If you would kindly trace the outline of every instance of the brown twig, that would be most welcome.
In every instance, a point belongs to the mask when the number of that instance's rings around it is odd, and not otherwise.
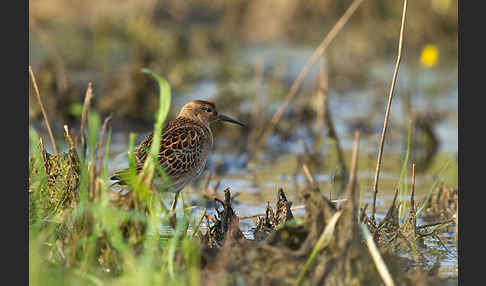
[[[328,54],[323,54],[321,58],[321,63],[319,72],[318,77],[318,81],[317,96],[321,98],[320,103],[322,104],[318,110],[318,116],[319,120],[317,125],[317,129],[321,135],[320,131],[323,129],[326,121],[327,105],[327,98],[329,85],[328,74],[328,63],[324,60]],[[318,137],[321,138],[321,136]]]
[[[322,129],[324,125],[326,125],[329,137],[331,138],[338,157],[338,162],[341,169],[341,174],[347,174],[347,169],[344,157],[339,138],[337,134],[334,122],[332,118],[332,114],[328,107],[328,79],[327,62],[325,65],[323,60],[321,66],[319,77],[319,86],[318,93],[322,99],[322,110],[320,111],[319,118],[320,118],[318,131]],[[316,143],[315,149],[318,147]]]
[[[87,147],[86,136],[86,128],[88,113],[89,113],[90,103],[93,96],[92,89],[92,84],[90,81],[88,84],[88,88],[87,88],[84,102],[83,107],[81,121],[81,125],[80,129],[81,135],[81,146],[82,150],[83,158],[86,158]]]
[[[104,143],[104,138],[106,131],[108,123],[112,118],[112,114],[111,114],[107,117],[106,117],[102,126],[100,137],[97,147],[97,149],[96,172],[99,176],[102,164],[102,157],[103,153],[102,152],[102,148],[105,142]]]
[[[32,70],[31,66],[29,66],[29,71],[34,87],[36,95],[37,100],[40,106],[44,119],[45,123],[47,127],[51,142],[53,147],[54,155],[58,155],[58,151],[57,147],[48,119],[47,115],[42,102],[37,84],[35,78],[34,74]]]
[[[263,147],[268,138],[273,131],[280,120],[284,112],[289,104],[295,96],[298,90],[302,84],[307,74],[312,66],[324,52],[332,41],[341,30],[355,11],[364,0],[354,0],[345,12],[328,33],[309,59],[308,59],[292,86],[286,98],[277,111],[273,116],[268,129],[263,134],[255,144],[255,148],[248,161],[250,161],[257,156],[259,152]]]
[[[310,170],[306,164],[303,164],[303,167],[304,173],[307,179],[312,186],[313,184],[314,186],[315,182],[314,178],[311,172],[310,171]]]
[[[368,206],[368,203],[367,203],[363,206],[364,207],[360,209],[360,213],[358,223],[361,224],[359,223],[364,223],[364,219],[366,214],[366,210]]]
[[[69,134],[69,129],[67,125],[64,125],[64,128],[65,134],[64,134],[70,150],[75,150],[75,145],[70,133]]]
[[[379,177],[382,161],[382,157],[385,137],[387,129],[391,105],[394,93],[395,85],[396,81],[401,60],[402,53],[404,32],[405,20],[407,5],[407,0],[404,0],[402,17],[401,24],[398,47],[398,53],[393,75],[392,83],[390,88],[388,101],[385,114],[384,125],[382,131],[379,148],[376,166],[373,188],[374,195],[373,200],[371,220],[375,222],[376,202],[376,196],[378,191],[378,187]]]
[[[415,163],[413,163],[412,166],[412,170],[411,187],[411,204],[410,209],[411,207],[411,211],[415,212],[415,204],[414,200],[415,190]]]
[[[202,233],[200,231],[200,227],[204,217],[206,216],[207,209],[205,208],[197,224],[196,225],[195,229],[193,231],[192,237],[196,237],[194,236],[198,233]],[[209,230],[209,225],[207,226],[208,228]]]
[[[357,183],[357,175],[358,163],[359,147],[360,135],[359,131],[355,131],[353,148],[352,155],[351,170],[350,179],[348,184],[348,188],[349,200],[351,205],[351,209],[353,213],[352,219],[358,219],[358,214],[359,194],[356,189]]]
[[[100,178],[99,177],[101,173],[102,163],[102,148],[105,142],[104,139],[108,123],[111,119],[112,118],[112,114],[111,114],[107,117],[106,117],[102,126],[101,132],[97,147],[96,148],[96,162],[94,166],[94,173],[96,178]],[[101,184],[93,183],[92,189],[94,190],[93,199],[97,199],[100,192],[100,190]]]

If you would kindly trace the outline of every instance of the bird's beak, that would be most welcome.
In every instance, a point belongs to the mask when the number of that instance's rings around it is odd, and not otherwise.
[[[219,116],[218,114],[218,119],[224,121],[230,122],[236,124],[237,124],[244,127],[246,125],[242,123],[225,115],[221,114]]]

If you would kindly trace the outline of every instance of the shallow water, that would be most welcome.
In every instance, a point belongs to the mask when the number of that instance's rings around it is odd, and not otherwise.
[[[295,156],[291,154],[280,158],[276,161],[262,161],[256,168],[243,168],[236,166],[231,167],[221,176],[214,175],[208,187],[213,188],[219,180],[218,197],[223,200],[223,190],[229,186],[233,196],[238,195],[233,206],[237,215],[241,217],[265,212],[268,201],[273,208],[276,201],[276,195],[278,188],[282,187],[286,193],[288,200],[292,201],[295,207],[303,204],[298,195],[296,184],[300,187],[305,187],[306,181],[303,172],[294,177],[294,169],[290,165],[295,165]],[[446,247],[447,251],[433,238],[428,238],[424,241],[427,247],[441,253],[442,257],[439,272],[442,277],[457,277],[458,266],[457,253],[457,246],[454,233],[446,232],[440,236]],[[399,174],[385,170],[381,173],[380,192],[377,197],[377,219],[383,218],[392,201],[396,184],[399,178]],[[209,171],[207,170],[197,182],[185,188],[184,193],[184,199],[186,203],[196,206],[192,211],[194,217],[199,218],[206,206],[201,204],[201,189],[206,181]],[[371,190],[374,174],[374,170],[368,170],[358,171],[358,181],[360,188],[362,205],[366,203],[372,204],[373,197]],[[332,196],[332,199],[346,198],[343,194],[330,194],[332,173],[317,172],[313,174],[322,192],[328,197]],[[421,175],[416,177],[416,201],[421,202],[429,191],[435,180],[434,176],[428,175]],[[249,239],[253,238],[251,230],[256,225],[253,219],[240,220],[240,227],[244,234]],[[216,153],[210,158],[207,169],[212,169],[218,160],[222,160],[226,154]],[[120,158],[118,153],[117,164],[111,164],[111,168],[117,169],[126,166],[128,161]],[[216,212],[213,206],[207,208],[207,214],[215,216]],[[293,212],[296,217],[303,215],[305,211],[300,209]],[[228,153],[228,157],[237,161],[238,155]],[[430,255],[429,266],[433,265],[435,255]],[[126,144],[124,148],[118,145],[116,149],[126,150]],[[426,224],[419,219],[418,225]],[[201,227],[206,228],[204,220]],[[170,198],[165,202],[169,206]],[[409,195],[405,199],[409,201]]]
[[[303,153],[303,148],[297,139],[301,139],[307,144],[312,144],[312,137],[304,126],[295,126],[294,136],[283,141],[278,135],[271,136],[262,155],[256,164],[244,167],[247,154],[241,154],[232,148],[239,135],[237,130],[226,127],[219,133],[215,132],[215,149],[208,162],[207,169],[213,173],[217,165],[224,164],[225,170],[219,175],[214,175],[210,183],[211,188],[219,181],[218,195],[222,199],[224,188],[229,187],[233,195],[239,193],[234,208],[238,216],[246,216],[264,212],[268,201],[274,206],[278,188],[282,187],[294,206],[302,205],[298,195],[298,188],[305,187],[306,181],[303,170],[296,170],[296,155]],[[345,92],[338,92],[331,87],[328,96],[328,102],[348,165],[353,141],[353,124],[371,117],[369,121],[370,133],[361,135],[358,179],[362,203],[372,204],[372,187],[378,142],[383,122],[387,92],[378,95],[375,87],[357,87]],[[452,161],[448,174],[457,172],[458,131],[457,116],[457,66],[446,71],[420,70],[412,92],[414,112],[441,112],[444,116],[435,126],[440,145],[436,161],[437,167],[416,176],[416,201],[421,202],[436,180],[439,168],[448,160]],[[410,90],[408,85],[412,80],[405,65],[400,70],[395,97],[392,105],[391,124],[386,142],[377,203],[377,216],[382,217],[390,205],[399,178],[406,142],[403,131],[396,130],[396,126],[406,127],[402,95]],[[265,61],[265,74],[282,61],[286,61],[287,69],[283,76],[289,85],[295,78],[311,53],[312,49],[301,48],[249,47],[244,50],[239,58],[242,65],[251,65],[258,57]],[[186,92],[173,91],[173,108],[177,109],[191,99],[212,99],[217,102],[218,83],[203,79]],[[129,133],[133,130],[119,130],[112,134],[108,167],[112,170],[128,166],[127,154]],[[457,277],[457,249],[454,233],[446,233],[440,236],[448,249],[440,265],[440,274],[446,277]],[[332,173],[334,161],[311,170],[322,192],[333,199],[343,198],[343,194],[339,192],[330,195]],[[207,170],[196,182],[184,190],[184,201],[197,206],[192,214],[198,218],[205,207],[196,205],[201,201],[200,191],[209,173]],[[391,80],[392,61],[371,67],[369,77],[376,85],[380,85],[387,90]],[[250,229],[256,225],[252,219],[240,221],[241,229],[247,237],[251,237]],[[314,67],[306,78],[303,88],[312,88],[319,68]],[[249,113],[253,98],[246,98],[238,108],[243,113]],[[271,101],[266,106],[265,113],[272,114],[279,107],[280,101]],[[432,238],[425,241],[429,248],[439,250],[443,248]],[[327,142],[318,150],[323,153],[334,152]],[[457,177],[444,176],[440,179],[457,184]],[[137,133],[139,138],[151,131],[152,126],[147,126],[146,131]],[[262,87],[263,97],[269,92],[269,87],[264,83]],[[304,214],[303,209],[293,212],[297,216]],[[215,215],[214,208],[208,208],[208,214]],[[437,86],[442,86],[443,90],[439,92],[433,90]],[[233,132],[227,139],[228,132]]]

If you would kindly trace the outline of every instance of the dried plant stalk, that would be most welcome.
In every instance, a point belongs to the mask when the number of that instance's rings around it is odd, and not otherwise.
[[[405,18],[406,14],[407,6],[407,0],[404,0],[402,17],[401,24],[398,47],[398,53],[393,75],[392,83],[390,88],[388,101],[385,114],[384,125],[382,131],[379,148],[376,166],[373,188],[373,200],[371,220],[375,221],[376,203],[376,196],[378,192],[378,187],[379,177],[382,161],[382,157],[385,137],[387,129],[390,111],[392,101],[394,93],[395,85],[402,56],[403,41],[404,35]]]
[[[87,119],[90,107],[90,103],[93,96],[92,88],[92,84],[93,83],[89,82],[88,87],[86,91],[85,99],[83,104],[83,108],[82,112],[80,132],[81,132],[81,145],[83,157],[84,159],[86,156],[87,148],[86,129]]]
[[[378,271],[384,282],[386,286],[390,286],[395,285],[386,265],[382,258],[376,245],[374,242],[372,237],[368,229],[365,225],[361,224],[360,226],[361,226],[365,239],[365,241],[369,249],[369,251],[374,261]]]
[[[289,104],[295,96],[298,90],[302,84],[307,74],[312,66],[321,56],[336,36],[341,30],[363,1],[364,0],[354,0],[345,12],[326,36],[305,64],[292,86],[286,98],[272,118],[269,128],[267,129],[256,143],[254,151],[250,156],[249,161],[256,157],[263,147],[268,138],[275,128]]]
[[[29,70],[30,76],[32,80],[36,95],[37,100],[39,104],[47,127],[51,142],[53,147],[54,155],[58,156],[58,151],[57,147],[48,119],[47,114],[44,107],[42,102],[37,84],[35,78],[34,74],[32,70],[31,66],[29,66]]]

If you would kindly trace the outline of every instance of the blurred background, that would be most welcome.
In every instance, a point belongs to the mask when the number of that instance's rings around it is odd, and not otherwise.
[[[139,70],[146,67],[167,78],[172,88],[171,119],[183,105],[194,98],[214,101],[222,112],[249,124],[244,130],[228,125],[215,123],[212,129],[216,136],[215,153],[208,165],[213,182],[219,177],[221,187],[230,186],[236,191],[252,193],[249,204],[264,207],[265,189],[272,189],[268,193],[272,198],[277,185],[295,188],[305,180],[301,172],[301,164],[307,162],[320,184],[327,185],[333,182],[340,160],[336,150],[341,148],[347,165],[355,129],[361,132],[361,150],[360,171],[365,191],[371,187],[386,104],[396,58],[403,1],[364,1],[329,46],[321,60],[313,66],[300,89],[257,158],[256,168],[248,168],[248,159],[253,153],[256,140],[269,125],[269,121],[289,92],[290,87],[307,60],[352,1],[204,0],[170,0],[166,1],[138,0],[94,0],[77,1],[55,0],[30,0],[29,5],[29,60],[37,79],[41,95],[56,136],[62,141],[62,125],[68,124],[75,129],[79,128],[82,105],[88,83],[92,81],[94,94],[92,108],[105,117],[112,113],[112,168],[127,164],[126,159],[117,159],[119,154],[126,154],[129,132],[136,132],[139,139],[152,130],[159,97],[156,81]],[[391,121],[385,147],[382,187],[391,193],[397,180],[407,146],[408,129],[412,129],[411,162],[416,162],[418,172],[432,181],[422,180],[424,187],[431,185],[446,164],[448,169],[440,174],[442,180],[457,186],[457,120],[458,70],[457,1],[449,0],[410,1],[407,12],[403,55],[391,112]],[[42,116],[31,86],[29,98],[29,120],[39,133],[46,132]],[[339,140],[330,140],[330,120]],[[326,92],[325,102],[321,90]]]

